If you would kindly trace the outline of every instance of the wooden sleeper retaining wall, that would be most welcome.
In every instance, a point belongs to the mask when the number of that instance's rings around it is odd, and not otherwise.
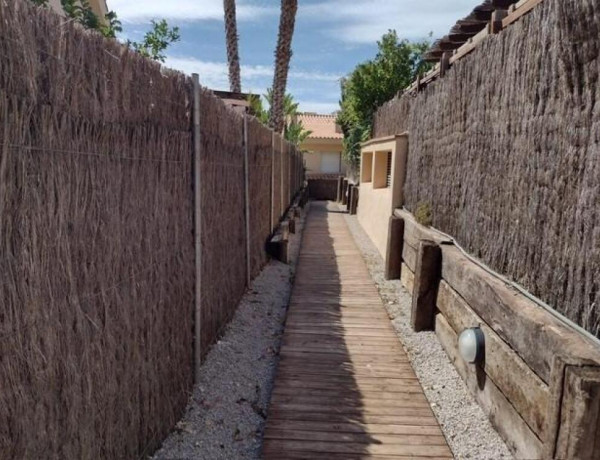
[[[600,458],[600,446],[595,443],[600,423],[600,348],[587,337],[567,325],[537,303],[469,258],[446,236],[418,224],[409,212],[396,209],[394,218],[403,220],[404,230],[395,246],[402,256],[400,280],[413,297],[413,323],[417,321],[417,330],[434,329],[442,345],[468,387],[508,445],[519,458]],[[459,356],[457,344],[458,336],[465,328],[479,326],[485,335],[485,359],[478,365],[468,364]],[[421,259],[428,257],[424,248],[436,247],[440,256],[439,266]],[[420,297],[424,291],[418,288],[424,285],[435,290],[433,305]]]

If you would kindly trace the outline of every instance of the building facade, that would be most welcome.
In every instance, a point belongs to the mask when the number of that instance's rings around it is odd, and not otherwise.
[[[316,175],[331,174],[340,175],[345,174],[347,167],[342,157],[343,145],[343,134],[340,127],[336,123],[336,115],[322,115],[311,113],[299,114],[297,120],[302,123],[303,127],[311,133],[305,141],[300,145],[300,149],[304,152],[304,158],[307,176]]]
[[[89,5],[95,14],[102,20],[108,12],[108,8],[105,0],[88,0]],[[53,10],[62,15],[65,15],[62,7],[61,0],[49,0],[49,5]]]

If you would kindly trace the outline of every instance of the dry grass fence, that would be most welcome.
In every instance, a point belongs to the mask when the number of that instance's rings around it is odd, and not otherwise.
[[[181,415],[190,394],[193,379],[194,257],[192,146],[192,84],[188,77],[163,69],[120,46],[20,0],[0,1],[0,294],[0,458],[139,458],[153,451]],[[206,90],[201,91],[202,168],[202,348],[205,353],[231,317],[247,284],[245,219],[243,119]],[[273,184],[292,183],[289,197],[302,185],[300,176],[289,179],[290,172],[273,168],[272,132],[251,120],[248,135],[252,277],[265,264],[264,243],[272,232],[271,211],[277,210],[276,222],[289,201],[272,206]],[[292,161],[299,172],[302,158],[294,153]]]
[[[545,0],[533,12],[498,35],[489,37],[469,56],[455,63],[444,78],[428,86],[415,97],[405,96],[391,101],[377,112],[375,127],[376,137],[409,131],[409,149],[406,198],[408,208],[414,212],[419,203],[431,205],[434,226],[452,235],[473,254],[521,284],[555,308],[596,335],[600,335],[600,106],[597,102],[600,98],[600,6],[596,0]]]

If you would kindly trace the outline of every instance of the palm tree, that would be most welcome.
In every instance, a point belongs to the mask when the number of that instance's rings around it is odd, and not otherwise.
[[[224,17],[226,36],[226,43],[229,72],[230,91],[239,93],[241,90],[240,63],[238,49],[238,40],[236,18],[236,9],[235,0],[224,0]]]
[[[273,95],[270,116],[270,126],[277,132],[281,133],[284,129],[285,124],[284,111],[285,96],[289,66],[292,54],[291,46],[295,23],[295,18],[298,4],[298,0],[281,0],[281,10],[278,41],[275,56],[275,69],[273,83]]]
[[[299,103],[295,102],[292,94],[286,94],[284,98],[284,123],[283,130],[284,138],[293,144],[298,146],[313,132],[305,129],[302,122],[296,118],[300,114],[299,107]],[[252,113],[256,118],[264,124],[268,124],[269,114],[269,110],[265,109],[262,98],[257,95],[249,95],[249,101]],[[273,92],[271,88],[267,88],[267,93],[262,96],[269,106],[272,106],[273,96]]]

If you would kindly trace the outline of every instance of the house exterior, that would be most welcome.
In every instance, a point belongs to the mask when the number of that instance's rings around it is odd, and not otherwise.
[[[102,20],[108,12],[108,8],[105,0],[89,0],[88,2],[91,8],[96,15]],[[61,4],[61,0],[49,0],[49,5],[53,10],[62,15],[65,15]]]
[[[363,228],[377,248],[383,259],[387,259],[389,232],[388,222],[393,215],[395,210],[403,205],[403,191],[406,173],[406,166],[408,151],[408,133],[371,140],[361,145],[360,188],[360,203],[357,214],[358,219]]]
[[[300,145],[300,149],[304,152],[304,160],[308,179],[313,175],[331,174],[338,175],[345,174],[347,167],[342,157],[343,143],[343,134],[340,127],[336,123],[336,115],[321,115],[314,113],[305,113],[298,115],[297,120],[302,123],[303,127],[311,133],[305,141]]]
[[[240,113],[249,113],[253,115],[251,106],[250,102],[250,98],[258,98],[259,96],[254,94],[248,93],[237,93],[228,91],[214,90],[213,91],[214,94],[221,99],[229,106],[233,107],[234,109]]]

